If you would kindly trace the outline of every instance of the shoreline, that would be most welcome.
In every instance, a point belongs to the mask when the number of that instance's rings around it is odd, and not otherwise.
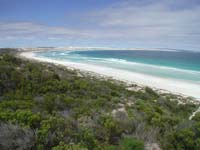
[[[130,85],[131,84],[135,84],[139,86],[140,87],[150,87],[157,91],[158,92],[178,95],[184,97],[190,97],[194,98],[194,100],[200,101],[200,86],[196,84],[188,83],[184,83],[180,81],[161,78],[143,74],[130,72],[128,71],[122,71],[122,70],[105,67],[93,65],[84,64],[72,62],[55,60],[47,58],[36,57],[34,53],[37,51],[30,51],[26,52],[22,51],[24,52],[18,52],[18,56],[22,58],[25,58],[29,60],[35,60],[35,61],[51,63],[57,65],[61,65],[70,69],[74,69],[82,71],[89,73],[93,73],[97,75],[106,77],[107,78],[111,78],[117,80],[122,81]]]
[[[140,51],[167,51],[172,52],[187,51],[185,50],[178,49],[162,48],[123,48],[107,47],[80,47],[72,46],[70,47],[44,47],[28,48],[16,48],[20,51],[23,52],[30,51],[28,52],[35,51],[47,51],[54,50],[52,51],[61,50],[65,50],[69,51],[74,50],[84,50],[82,51],[89,50],[87,51],[94,50],[116,50],[114,51],[119,50],[123,50]]]

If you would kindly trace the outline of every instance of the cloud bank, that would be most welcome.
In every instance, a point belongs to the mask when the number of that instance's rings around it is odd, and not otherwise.
[[[19,40],[45,40],[45,44],[48,44],[48,40],[51,44],[54,40],[63,45],[72,43],[75,41],[83,41],[90,45],[93,44],[100,46],[108,46],[103,44],[109,44],[113,46],[134,47],[161,47],[178,48],[200,50],[200,4],[194,0],[189,1],[187,0],[149,0],[147,1],[124,1],[113,4],[105,8],[86,12],[84,15],[80,14],[76,14],[73,21],[81,23],[79,27],[71,25],[61,26],[51,26],[47,24],[42,24],[30,22],[0,22],[0,42]],[[84,26],[80,27],[82,23]]]

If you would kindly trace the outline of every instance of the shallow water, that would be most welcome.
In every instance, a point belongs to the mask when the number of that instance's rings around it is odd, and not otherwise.
[[[39,57],[49,58],[56,60],[89,64],[108,67],[127,71],[132,72],[140,73],[157,77],[172,79],[198,84],[200,84],[200,53],[196,52],[180,51],[148,51],[114,50],[95,50],[93,51],[52,51],[38,52],[35,54]]]

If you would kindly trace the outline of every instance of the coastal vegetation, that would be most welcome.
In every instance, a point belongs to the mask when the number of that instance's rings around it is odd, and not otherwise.
[[[185,98],[170,94],[162,94],[155,91],[148,87],[137,90],[130,90],[125,83],[110,79],[100,78],[74,70],[70,70],[63,67],[45,63],[32,62],[18,58],[12,54],[0,54],[0,149],[5,150],[9,149],[24,150],[28,149],[47,150],[51,149],[54,150],[140,150],[154,148],[166,150],[200,150],[200,113],[197,113],[190,121],[189,118],[194,111],[199,107],[199,103],[194,103],[191,98]]]

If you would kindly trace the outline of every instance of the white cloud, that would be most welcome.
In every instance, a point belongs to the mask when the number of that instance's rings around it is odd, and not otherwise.
[[[154,47],[165,46],[173,47],[174,46],[182,48],[192,46],[196,48],[200,48],[200,9],[200,5],[195,5],[194,0],[189,1],[187,0],[159,0],[137,1],[128,0],[128,1],[121,2],[103,9],[101,9],[84,14],[85,18],[79,18],[78,16],[80,24],[85,24],[81,22],[86,22],[90,25],[79,28],[71,26],[72,27],[54,27],[42,24],[27,22],[0,22],[0,38],[25,38],[29,39],[40,38],[45,38],[52,41],[61,39],[70,40],[93,40],[97,41],[120,42],[125,44],[127,43],[133,46],[138,43],[147,47],[148,47],[148,44],[154,45]]]
[[[96,20],[100,26],[110,28],[115,28],[115,30],[128,32],[130,36],[135,37],[140,36],[152,38],[150,37],[156,37],[160,38],[162,36],[176,36],[180,35],[189,36],[200,34],[200,28],[199,30],[200,22],[200,7],[198,6],[190,8],[178,9],[172,10],[170,6],[171,1],[169,0],[169,5],[166,1],[161,3],[160,1],[156,3],[151,3],[148,5],[141,6],[135,5],[130,5],[133,3],[127,3],[124,5],[112,8],[108,8],[99,13],[96,13],[96,18],[100,18]]]
[[[80,37],[84,36],[84,32],[80,32],[74,29],[70,29],[62,27],[52,27],[47,25],[43,25],[35,23],[27,22],[1,22],[0,25],[0,37],[3,38],[9,37],[16,38],[55,38],[67,38]]]

